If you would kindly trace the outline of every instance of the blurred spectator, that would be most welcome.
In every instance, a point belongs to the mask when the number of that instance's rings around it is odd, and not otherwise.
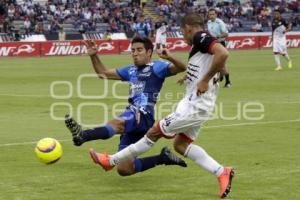
[[[144,21],[144,16],[141,16],[138,21],[133,28],[137,36],[144,37],[148,37],[149,34],[151,29],[149,25],[149,24]]]
[[[259,22],[258,22],[252,27],[252,31],[255,32],[262,32],[262,24]]]
[[[24,22],[24,25],[25,33],[28,34],[30,33],[31,26],[31,22],[28,17],[27,17]]]
[[[9,20],[14,20],[15,8],[13,4],[10,4],[10,7],[9,5],[7,13]]]
[[[38,34],[44,34],[45,31],[44,30],[43,22],[38,22],[35,27],[35,33]]]
[[[63,28],[61,27],[59,31],[59,36],[58,34],[59,38],[59,41],[65,41],[66,37],[65,33]]]

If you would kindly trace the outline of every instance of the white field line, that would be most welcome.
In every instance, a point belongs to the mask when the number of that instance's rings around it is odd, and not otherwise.
[[[15,146],[24,145],[28,145],[35,144],[38,142],[36,141],[32,141],[28,142],[24,142],[18,143],[14,143],[0,144],[0,147]],[[61,139],[63,140],[59,140],[59,142],[63,142],[72,141],[69,139]]]
[[[293,120],[289,120],[273,121],[257,122],[238,123],[234,124],[215,125],[209,126],[204,126],[203,129],[219,128],[224,127],[228,127],[241,126],[258,125],[272,124],[281,123],[287,123],[296,122],[300,122],[300,119],[295,119]]]
[[[209,129],[225,127],[245,126],[254,125],[274,124],[279,123],[285,123],[300,122],[300,119],[296,119],[292,120],[288,120],[276,121],[256,122],[242,123],[219,125],[218,125],[203,127],[203,129]],[[32,141],[28,142],[14,143],[0,144],[0,147],[15,146],[23,145],[27,145],[36,144],[37,141]],[[67,142],[72,141],[69,139],[61,139],[60,142]]]
[[[241,102],[241,103],[254,102],[260,103],[273,104],[299,104],[300,102],[300,101],[279,101],[275,102],[271,101],[264,101],[254,100],[251,100],[247,101],[229,102],[220,102],[218,103],[222,103],[225,105],[235,104]],[[47,95],[29,94],[18,94],[0,93],[0,96],[20,97],[37,98],[51,98],[56,99],[51,96],[52,95]],[[179,99],[173,99],[175,100],[165,99],[159,98],[159,101],[175,102],[179,102],[181,100]],[[110,99],[115,97],[113,96],[108,96],[104,98]],[[71,98],[79,98],[81,97],[75,96]],[[94,100],[92,99],[87,99],[90,100]],[[98,99],[93,99],[96,100],[100,100]]]

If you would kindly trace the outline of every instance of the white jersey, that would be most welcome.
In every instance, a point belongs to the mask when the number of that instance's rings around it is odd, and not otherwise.
[[[189,56],[187,75],[187,81],[186,95],[179,103],[175,111],[163,119],[159,121],[157,128],[164,137],[171,138],[178,134],[185,138],[187,141],[192,142],[198,137],[200,129],[209,118],[210,114],[214,107],[217,96],[218,90],[217,75],[210,80],[208,91],[197,97],[197,85],[202,78],[206,75],[210,68],[214,57],[210,52],[212,47],[217,41],[216,39],[206,32],[197,32],[193,39],[193,46]]]
[[[166,36],[167,26],[168,25],[163,24],[161,27],[156,30],[156,35],[165,36]]]
[[[288,25],[284,19],[279,19],[281,20],[273,20],[272,25],[273,43],[273,52],[278,53],[284,54],[287,52],[286,41],[286,30],[288,26]]]
[[[286,30],[288,26],[288,25],[284,19],[279,19],[281,20],[273,20],[272,24],[273,40],[286,40]]]
[[[213,55],[209,53],[211,46],[217,41],[211,35],[205,32],[198,32],[194,38],[193,47],[190,53],[189,61],[188,62],[187,77],[186,84],[187,82],[186,93],[186,98],[189,98],[190,101],[194,101],[198,108],[208,111],[212,111],[215,103],[218,92],[218,85],[217,81],[219,76],[217,73],[209,82],[209,86],[208,90],[203,94],[199,96],[196,95],[197,91],[197,85],[203,78],[209,70],[212,64],[213,59]]]
[[[165,44],[166,43],[167,33],[167,25],[164,23],[160,24],[157,24],[156,31],[155,43]]]

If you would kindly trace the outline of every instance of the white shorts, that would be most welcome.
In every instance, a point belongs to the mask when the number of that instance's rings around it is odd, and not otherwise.
[[[287,48],[286,41],[276,40],[274,41],[273,42],[273,52],[275,53],[286,54],[287,52]]]
[[[204,123],[208,120],[210,112],[194,107],[194,103],[189,101],[188,98],[183,98],[179,103],[177,107],[175,112],[172,113],[163,119],[159,121],[157,127],[162,135],[166,138],[171,138],[175,137],[176,134],[179,134],[183,136],[190,142],[194,141],[197,137],[199,135],[200,127],[202,127]]]
[[[166,43],[166,37],[162,36],[157,36],[155,40],[156,45],[157,44],[161,44],[165,45]]]

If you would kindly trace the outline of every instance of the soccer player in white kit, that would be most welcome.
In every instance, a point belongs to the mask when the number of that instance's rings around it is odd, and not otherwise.
[[[280,55],[284,56],[288,63],[288,68],[292,68],[292,62],[288,55],[286,41],[286,32],[291,30],[291,24],[288,24],[285,20],[281,18],[281,15],[279,10],[274,10],[274,18],[272,24],[272,31],[273,47],[273,51],[275,59],[275,62],[277,66],[274,70],[278,71],[282,70],[282,68],[280,60]]]
[[[224,65],[229,54],[227,50],[213,37],[209,33],[204,31],[204,20],[199,14],[191,13],[183,17],[181,27],[184,37],[187,43],[192,46],[189,56],[186,78],[186,95],[178,104],[176,111],[161,120],[149,130],[145,136],[137,142],[133,144],[113,155],[96,153],[92,148],[90,152],[95,163],[99,164],[107,171],[111,170],[113,167],[126,160],[132,159],[149,150],[161,137],[170,138],[174,138],[174,147],[177,152],[191,159],[199,166],[213,174],[217,177],[221,190],[219,194],[220,198],[225,198],[229,193],[231,189],[231,182],[234,175],[234,170],[230,167],[224,167],[207,154],[205,150],[192,142],[197,138],[200,129],[207,120],[214,107],[218,91],[218,73]],[[170,52],[166,50],[166,57],[170,56]]]
[[[155,37],[156,49],[158,53],[161,53],[160,50],[166,48],[167,32],[167,23],[163,21],[160,21],[155,24],[156,33]]]

